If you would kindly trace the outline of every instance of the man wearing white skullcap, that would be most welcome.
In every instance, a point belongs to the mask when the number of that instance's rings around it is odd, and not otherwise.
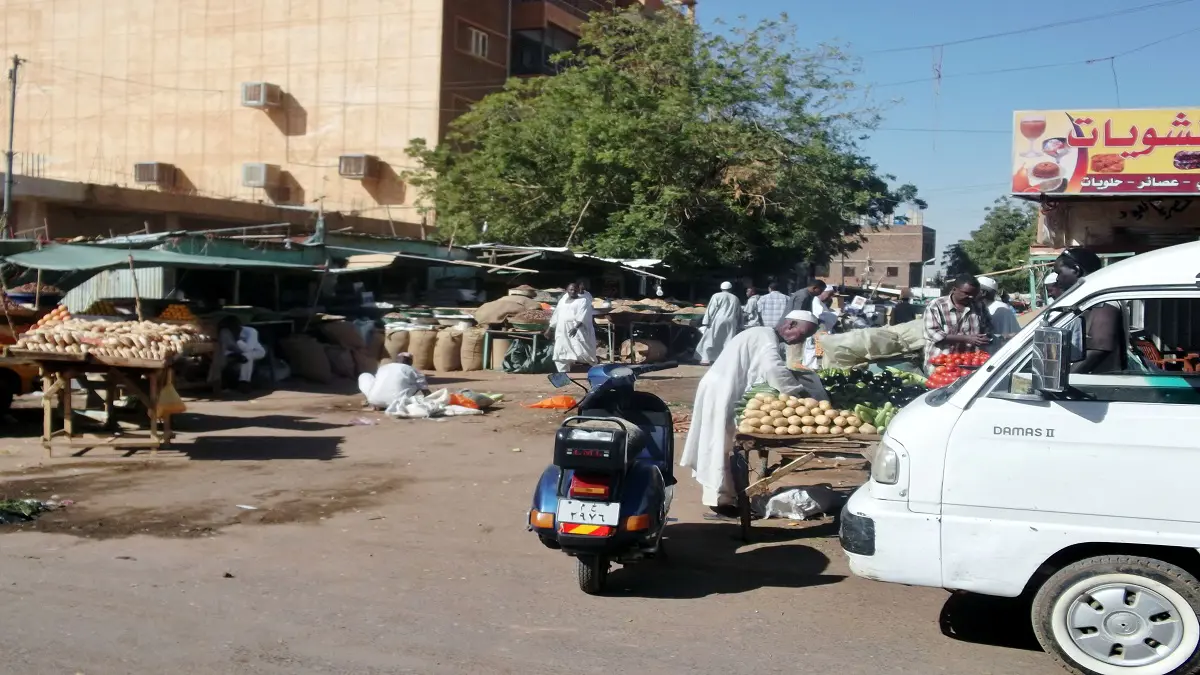
[[[992,333],[1002,338],[1006,339],[1020,332],[1020,326],[1013,308],[998,298],[998,282],[991,277],[981,276],[978,277],[981,293],[981,303],[987,310],[991,318]],[[1000,346],[993,342],[992,348]]]
[[[680,465],[692,469],[693,475],[703,488],[701,503],[724,515],[736,515],[737,496],[728,468],[734,437],[734,408],[749,387],[763,382],[786,395],[826,400],[828,396],[815,372],[789,372],[781,357],[779,343],[799,344],[818,330],[818,319],[811,311],[795,310],[785,315],[775,327],[750,327],[731,340],[699,383],[693,407],[691,424]]]
[[[696,358],[703,365],[708,365],[714,362],[724,348],[727,342],[737,334],[743,326],[744,318],[740,301],[732,292],[733,284],[727,281],[720,285],[721,290],[712,296],[707,306],[702,325],[704,331],[696,350]]]

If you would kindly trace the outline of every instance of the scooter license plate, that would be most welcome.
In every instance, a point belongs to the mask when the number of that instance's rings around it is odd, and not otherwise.
[[[617,526],[619,524],[620,504],[563,499],[558,502],[557,518],[559,522],[579,524]]]

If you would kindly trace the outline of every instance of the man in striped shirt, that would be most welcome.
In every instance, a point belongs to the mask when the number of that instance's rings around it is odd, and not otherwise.
[[[933,358],[943,354],[972,352],[989,344],[992,331],[989,312],[979,303],[980,284],[977,278],[971,275],[961,275],[954,280],[950,293],[933,301],[924,312],[924,332],[926,343],[924,356],[926,371],[931,370],[930,363]]]

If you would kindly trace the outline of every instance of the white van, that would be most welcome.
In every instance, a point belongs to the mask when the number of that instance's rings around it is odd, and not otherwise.
[[[1200,671],[1200,371],[1200,250],[1200,241],[1136,256],[1087,276],[1002,348],[974,375],[917,399],[894,419],[873,456],[870,480],[853,495],[842,514],[841,540],[854,574],[874,580],[1032,599],[1032,625],[1044,648],[1074,672],[1105,675],[1180,675]],[[1072,324],[1099,302],[1121,307],[1128,339],[1120,372],[1082,375],[1069,372]]]

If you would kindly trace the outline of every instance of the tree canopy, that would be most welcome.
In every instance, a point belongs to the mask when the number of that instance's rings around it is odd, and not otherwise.
[[[574,247],[607,257],[656,257],[680,268],[767,266],[781,270],[803,260],[822,261],[857,248],[853,238],[905,203],[925,208],[912,185],[890,187],[894,177],[880,173],[855,143],[878,119],[871,109],[852,110],[851,60],[835,48],[795,49],[787,18],[723,35],[710,34],[667,11],[651,17],[631,11],[596,15],[584,26],[579,51],[555,58],[561,73],[551,77],[510,80],[503,91],[487,96],[452,123],[443,143],[435,148],[417,138],[408,150],[421,167],[407,177],[424,194],[424,206],[435,211],[440,232],[457,240]]]
[[[972,232],[970,238],[952,245],[945,250],[944,261],[948,276],[952,277],[960,273],[983,274],[1011,269],[1025,265],[1028,261],[1030,247],[1034,239],[1037,216],[1037,206],[1031,203],[1016,201],[1006,196],[996,200],[993,206],[988,208],[981,226]],[[1001,290],[1011,292],[1018,291],[1027,286],[1027,278],[1020,274],[995,275]]]

